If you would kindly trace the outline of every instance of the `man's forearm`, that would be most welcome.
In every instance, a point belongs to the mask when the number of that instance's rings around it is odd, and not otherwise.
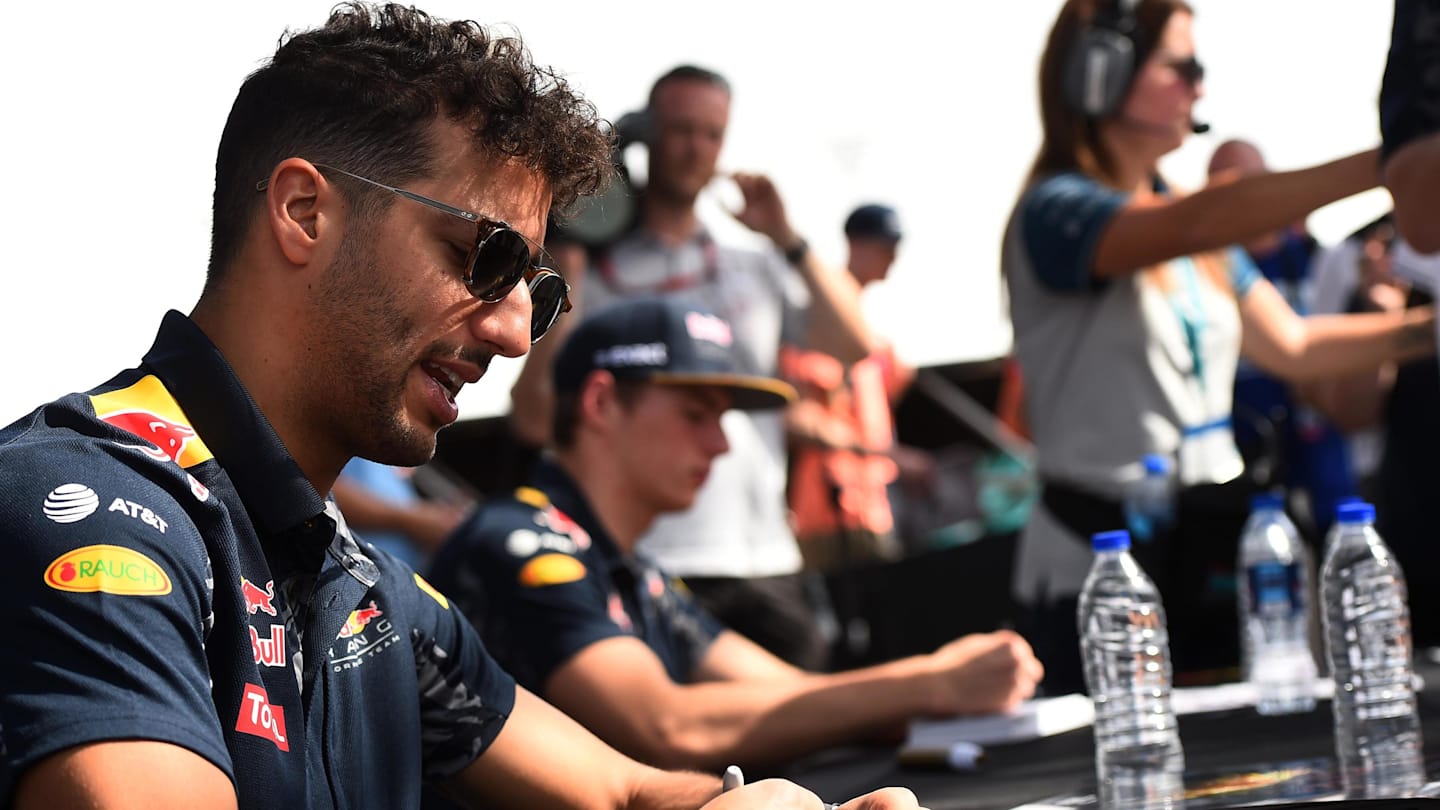
[[[847,366],[868,356],[874,347],[872,335],[861,309],[861,287],[852,275],[843,269],[830,267],[821,261],[813,250],[807,249],[793,266],[799,271],[810,292],[812,301],[807,329],[807,348],[831,354]]]
[[[633,785],[632,797],[627,806],[631,810],[694,810],[719,795],[721,784],[718,776],[690,771],[665,771],[652,768],[647,768],[637,773]]]
[[[1400,148],[1384,164],[1384,181],[1394,200],[1394,216],[1396,228],[1404,239],[1418,252],[1427,254],[1440,252],[1440,218],[1436,212],[1440,210],[1440,132],[1413,141]]]
[[[678,688],[674,694],[663,699],[652,710],[663,715],[656,723],[647,725],[666,729],[665,739],[656,744],[666,750],[653,752],[669,765],[716,770],[731,762],[765,765],[779,763],[838,744],[870,738],[923,711],[924,696],[916,678],[922,659],[914,658],[856,672],[809,676],[800,680],[704,683]]]

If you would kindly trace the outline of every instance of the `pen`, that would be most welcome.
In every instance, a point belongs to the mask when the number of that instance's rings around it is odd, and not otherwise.
[[[740,787],[744,785],[744,780],[743,773],[739,767],[735,765],[729,765],[725,770],[722,779],[722,793]]]
[[[946,769],[956,771],[973,771],[978,769],[979,764],[985,757],[984,749],[977,744],[968,742],[956,742],[947,746],[933,747],[912,747],[902,749],[897,756],[897,760],[901,767]]]
[[[722,777],[722,793],[740,787],[744,785],[744,779],[742,770],[737,765],[731,765],[726,768]],[[839,810],[840,805],[833,803],[823,803],[823,810]]]

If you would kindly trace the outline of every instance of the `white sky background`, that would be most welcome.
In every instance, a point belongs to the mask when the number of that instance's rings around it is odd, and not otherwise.
[[[858,203],[881,199],[899,207],[907,235],[890,282],[867,293],[867,309],[909,362],[926,365],[999,356],[1011,341],[997,281],[1002,226],[1040,138],[1034,86],[1039,54],[1059,0],[943,5],[920,0],[875,3],[732,0],[719,6],[652,0],[637,2],[417,0],[435,16],[514,24],[539,62],[559,67],[611,120],[642,105],[652,79],[681,61],[711,67],[727,75],[736,90],[724,167],[769,172],[780,187],[795,225],[828,262],[843,262],[842,218]],[[201,289],[208,252],[214,152],[230,104],[241,79],[271,53],[282,30],[320,25],[332,4],[327,0],[251,0],[245,3],[73,3],[63,15],[47,4],[25,3],[9,9],[7,45],[0,52],[0,77],[5,187],[0,199],[0,257],[6,278],[0,315],[0,425],[44,401],[92,386],[139,361],[166,309],[189,311]],[[1388,43],[1391,3],[1384,0],[1194,0],[1199,55],[1208,71],[1198,117],[1214,125],[1163,163],[1172,182],[1185,189],[1200,184],[1212,148],[1230,136],[1257,142],[1275,169],[1299,168],[1378,144],[1375,104]],[[1328,244],[1386,210],[1389,196],[1376,190],[1315,212],[1309,225]],[[467,418],[503,412],[518,362],[501,360],[460,398]],[[706,202],[704,216],[718,232],[749,238],[719,207],[734,196],[721,187]]]

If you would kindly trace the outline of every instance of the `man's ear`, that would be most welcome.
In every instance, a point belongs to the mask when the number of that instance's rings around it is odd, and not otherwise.
[[[307,265],[313,261],[324,240],[339,237],[339,222],[334,212],[344,203],[337,189],[328,183],[313,164],[303,159],[291,157],[276,165],[266,185],[265,218],[268,230],[280,252],[294,265]]]
[[[617,415],[621,406],[617,396],[617,381],[609,371],[596,370],[589,373],[582,383],[577,416],[582,426],[589,424],[602,428],[612,422]]]

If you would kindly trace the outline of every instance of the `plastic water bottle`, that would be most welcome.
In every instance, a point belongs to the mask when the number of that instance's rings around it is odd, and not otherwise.
[[[1315,705],[1313,686],[1318,672],[1309,644],[1310,557],[1295,526],[1286,515],[1280,495],[1262,494],[1252,497],[1250,516],[1242,531],[1238,561],[1239,611],[1246,678],[1258,689],[1257,711],[1270,715],[1311,711]]]
[[[1182,802],[1184,759],[1171,699],[1172,669],[1164,611],[1157,589],[1130,554],[1130,535],[1125,530],[1096,534],[1091,541],[1096,555],[1079,597],[1078,622],[1086,685],[1095,707],[1094,727],[1098,792],[1102,807],[1172,807]]]
[[[1374,507],[1367,503],[1347,503],[1338,507],[1328,541],[1321,579],[1326,644],[1335,684],[1333,707],[1336,746],[1346,797],[1352,799],[1414,796],[1424,783],[1421,731],[1412,676],[1412,641],[1405,580],[1396,560],[1374,528]]]
[[[1134,539],[1140,542],[1148,542],[1175,522],[1175,484],[1172,463],[1168,457],[1157,454],[1148,454],[1141,460],[1142,476],[1131,483],[1124,499],[1124,508],[1127,524]]]

